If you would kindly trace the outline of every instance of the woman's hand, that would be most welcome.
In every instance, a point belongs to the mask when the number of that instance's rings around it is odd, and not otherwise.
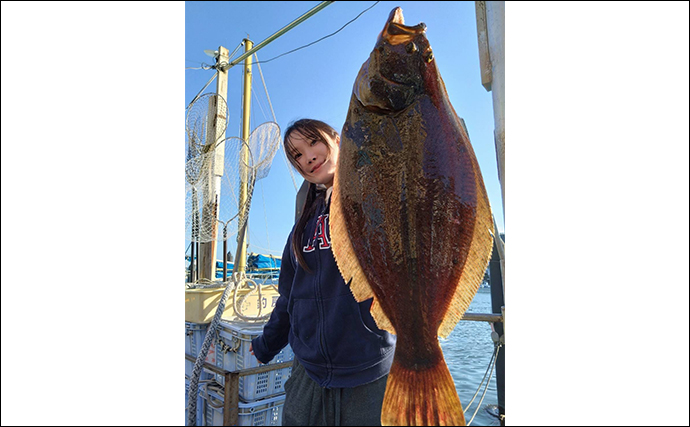
[[[250,344],[249,351],[252,356],[257,357],[254,354],[253,350],[253,346],[251,342]],[[262,362],[257,359],[257,360],[261,366]]]

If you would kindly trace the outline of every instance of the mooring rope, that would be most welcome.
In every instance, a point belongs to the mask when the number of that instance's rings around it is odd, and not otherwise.
[[[472,399],[466,408],[464,412],[466,412],[469,407],[479,391],[484,381],[488,373],[493,371],[498,354],[502,344],[498,343],[496,345],[496,351],[492,355],[487,371]],[[476,415],[481,407],[481,405],[488,389],[488,387],[491,381],[491,376],[490,376],[484,388],[482,395],[470,420],[467,424],[467,426],[470,426]]]
[[[189,407],[187,421],[187,426],[194,426],[196,423],[196,413],[198,393],[198,384],[205,360],[209,350],[210,346],[215,338],[217,327],[224,312],[226,302],[229,292],[233,286],[237,287],[245,278],[243,272],[235,272],[232,276],[232,280],[229,281],[222,295],[214,317],[208,328],[204,341],[196,360],[192,371],[188,394],[188,401]]]

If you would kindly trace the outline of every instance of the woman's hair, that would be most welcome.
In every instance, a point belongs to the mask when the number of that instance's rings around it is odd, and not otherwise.
[[[329,136],[334,140],[339,133],[329,125],[321,121],[312,119],[300,119],[290,124],[285,132],[283,141],[286,154],[291,163],[297,170],[301,171],[300,165],[295,158],[294,154],[296,150],[292,144],[291,140],[291,136],[294,131],[299,131],[306,139],[311,140],[315,139],[325,144],[330,155],[332,149],[338,147],[333,147],[330,142],[325,136]],[[316,205],[315,201],[324,197],[324,191],[318,191],[316,185],[310,182],[308,186],[307,196],[304,203],[300,217],[295,227],[292,239],[292,250],[298,262],[308,272],[312,273],[302,254],[301,246],[304,229],[307,221],[314,212]]]

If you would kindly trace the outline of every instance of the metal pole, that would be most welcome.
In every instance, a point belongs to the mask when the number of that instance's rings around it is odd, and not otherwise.
[[[245,53],[225,66],[221,67],[224,71],[238,64],[247,58],[250,58],[253,53],[261,49],[274,40],[295,27],[321,10],[335,1],[323,1],[300,17],[295,20],[266,39],[258,44],[252,49],[245,49]]]
[[[248,211],[246,203],[249,196],[248,191],[249,167],[254,166],[249,164],[249,153],[246,148],[247,146],[243,144],[240,163],[240,172],[239,219],[239,223],[244,225],[238,229],[238,246],[236,252],[236,257],[233,271],[238,272],[244,272],[246,267],[246,247],[245,242]],[[242,140],[248,143],[250,132],[250,108],[251,104],[252,60],[251,55],[243,55],[246,59],[245,60],[243,98],[243,107]],[[253,42],[248,39],[244,39],[245,48],[245,52],[252,51]]]
[[[491,323],[499,322],[503,322],[502,314],[494,313],[465,313],[461,319],[461,320],[466,321],[483,321]]]
[[[190,262],[188,283],[193,283],[195,280],[195,255],[196,257],[195,248],[196,244],[195,241],[195,237],[192,238],[191,247]]]
[[[497,235],[494,242],[494,248],[490,262],[490,282],[491,288],[492,310],[493,313],[503,312],[504,303],[503,280],[501,268],[501,262],[497,247],[501,243],[495,241],[502,239]],[[493,327],[498,335],[499,340],[503,341],[503,347],[499,352],[495,365],[497,388],[498,406],[501,426],[505,426],[505,353],[504,322],[494,322]]]
[[[224,284],[227,280],[227,261],[228,263],[227,256],[227,224],[225,224],[223,231],[223,282]]]
[[[239,414],[239,380],[240,374],[236,371],[231,372],[226,372],[225,377],[224,403],[223,426],[234,426],[238,424]]]

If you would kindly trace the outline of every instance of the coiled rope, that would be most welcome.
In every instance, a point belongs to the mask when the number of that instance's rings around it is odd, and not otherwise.
[[[270,318],[272,312],[262,315],[262,311],[263,307],[261,303],[263,298],[262,291],[262,285],[257,285],[255,281],[247,278],[243,283],[249,285],[249,283],[253,283],[255,287],[248,286],[251,291],[240,298],[236,297],[240,286],[235,287],[233,294],[233,307],[237,317],[245,321],[255,321],[264,322]],[[245,301],[252,294],[258,291],[258,298],[259,304],[257,316],[245,316],[242,312],[241,307],[241,303]],[[278,288],[273,284],[270,284],[277,292]]]

